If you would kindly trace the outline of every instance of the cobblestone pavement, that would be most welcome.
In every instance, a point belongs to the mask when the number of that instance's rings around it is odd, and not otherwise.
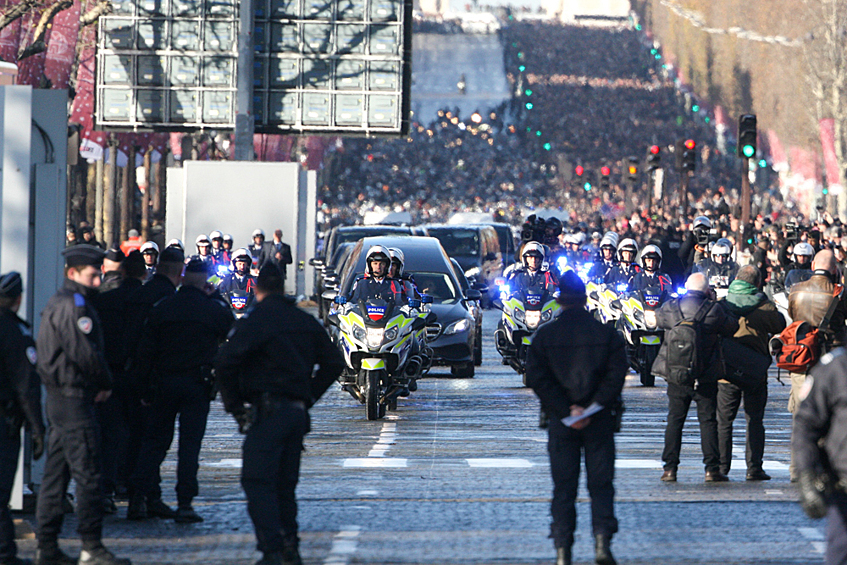
[[[312,411],[313,432],[308,436],[299,491],[302,554],[307,564],[552,564],[554,553],[548,536],[551,487],[544,432],[537,429],[538,402],[513,371],[501,365],[491,338],[498,312],[485,313],[484,362],[473,379],[454,379],[441,369],[421,382],[419,390],[381,421],[367,422],[363,407],[334,387]],[[621,530],[612,543],[619,563],[694,564],[802,564],[822,562],[823,524],[806,519],[797,505],[795,490],[788,480],[790,418],[786,410],[788,388],[771,379],[767,421],[766,469],[775,479],[762,483],[744,482],[743,425],[736,426],[736,457],[729,484],[704,484],[695,410],[687,421],[678,484],[659,482],[666,401],[664,385],[643,389],[634,375],[627,380],[624,431],[617,436],[617,508]],[[170,521],[126,522],[124,506],[105,522],[106,545],[139,564],[249,564],[259,559],[239,482],[240,438],[233,422],[215,402],[203,447],[200,476],[201,492],[195,507],[207,520],[200,525],[177,525]],[[578,563],[593,563],[587,491],[580,487],[579,526],[574,558]],[[174,454],[172,450],[163,469],[165,500],[174,504]],[[64,545],[76,551],[74,516],[67,517]],[[21,542],[23,556],[33,555],[34,541]]]

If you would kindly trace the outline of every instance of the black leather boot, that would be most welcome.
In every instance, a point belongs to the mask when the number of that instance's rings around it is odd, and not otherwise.
[[[572,547],[561,547],[557,549],[557,558],[556,565],[572,565]]]
[[[595,560],[598,565],[617,565],[610,549],[610,544],[611,536],[607,534],[599,534],[595,536]]]

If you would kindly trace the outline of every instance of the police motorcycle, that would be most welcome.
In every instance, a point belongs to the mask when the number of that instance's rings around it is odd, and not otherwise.
[[[619,319],[618,327],[625,339],[627,355],[630,365],[639,375],[642,385],[652,387],[655,383],[655,376],[650,372],[664,337],[664,330],[658,327],[655,312],[671,295],[657,286],[652,286],[639,290],[635,290],[624,293],[619,299],[621,315]]]
[[[556,300],[556,292],[551,292],[546,284],[534,284],[527,287],[511,288],[515,283],[514,279],[499,286],[500,297],[494,301],[494,306],[502,311],[501,319],[495,332],[495,345],[505,364],[509,365],[518,373],[522,375],[523,384],[526,384],[526,365],[527,351],[533,335],[538,329],[554,320],[562,312],[561,307]],[[535,254],[543,258],[545,254],[544,246],[536,242],[529,242],[522,252],[522,259],[526,260],[527,255]],[[548,276],[547,272],[542,268],[541,272]]]
[[[386,409],[396,410],[397,398],[402,395],[407,395],[410,380],[420,377],[422,368],[420,357],[412,355],[412,343],[428,323],[434,322],[434,314],[419,311],[422,302],[410,299],[409,304],[400,306],[393,301],[380,298],[371,298],[354,303],[348,303],[346,297],[339,296],[335,298],[336,309],[328,315],[328,322],[338,328],[337,343],[348,367],[340,378],[342,388],[366,407],[367,420],[374,420],[384,417]]]

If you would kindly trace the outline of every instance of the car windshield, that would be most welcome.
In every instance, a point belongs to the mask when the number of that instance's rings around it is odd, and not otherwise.
[[[498,235],[500,249],[504,259],[509,252],[508,239],[512,237],[511,233],[511,229],[507,226],[496,226],[495,229]]]
[[[432,296],[435,303],[442,303],[456,301],[457,297],[456,289],[452,280],[446,273],[437,273],[415,272],[413,275],[418,291],[422,294],[426,294]]]
[[[467,257],[479,255],[479,233],[475,230],[430,230],[430,234],[438,239],[449,257]]]
[[[336,245],[340,246],[341,244],[351,242],[356,242],[361,239],[367,237],[371,237],[387,235],[396,236],[408,235],[408,232],[399,231],[388,231],[383,228],[376,228],[372,229],[338,230],[336,237]]]

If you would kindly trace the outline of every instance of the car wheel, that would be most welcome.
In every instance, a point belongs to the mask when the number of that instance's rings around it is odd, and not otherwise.
[[[481,328],[477,328],[475,337],[474,352],[474,359],[473,364],[476,366],[481,366],[482,362],[482,333]]]
[[[473,378],[475,371],[474,362],[468,362],[463,364],[455,365],[451,366],[451,373],[453,377],[460,378]]]

